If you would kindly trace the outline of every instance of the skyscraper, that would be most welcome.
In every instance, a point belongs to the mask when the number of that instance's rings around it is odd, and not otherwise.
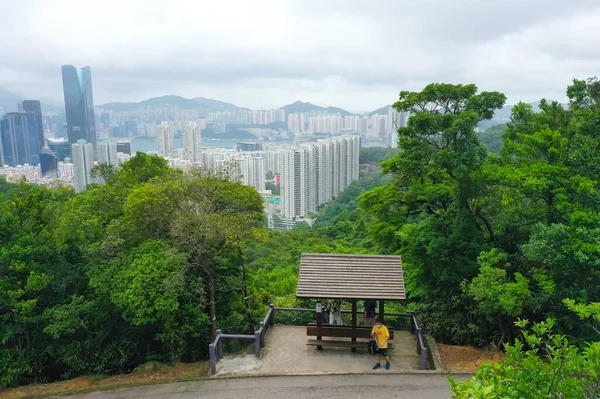
[[[156,129],[157,144],[159,155],[166,157],[171,157],[173,152],[171,131],[169,127],[168,122],[163,121]]]
[[[28,112],[12,112],[3,116],[0,122],[0,159],[1,163],[10,166],[22,165],[27,163],[33,166],[39,165],[40,161],[40,146],[38,140],[38,134],[35,114]]]
[[[76,144],[79,140],[83,139],[95,146],[96,140],[96,129],[94,113],[91,73],[90,67],[86,67],[78,68],[71,65],[62,65],[62,72],[63,86],[67,124],[68,139],[70,144]]]
[[[25,112],[31,112],[35,114],[35,116],[37,127],[38,142],[41,148],[45,145],[44,138],[44,129],[42,116],[41,105],[40,101],[36,100],[24,100],[22,104],[23,110]]]
[[[200,130],[196,124],[196,122],[189,122],[189,125],[184,126],[182,140],[182,144],[184,152],[184,159],[194,162],[200,162],[201,152],[201,135]]]
[[[75,191],[78,193],[84,190],[92,181],[90,174],[94,164],[93,149],[93,145],[82,139],[71,146],[72,158],[74,173],[74,179]]]

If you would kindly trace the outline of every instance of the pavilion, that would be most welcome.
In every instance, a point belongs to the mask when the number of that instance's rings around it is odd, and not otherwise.
[[[317,336],[317,340],[308,340],[307,345],[316,345],[319,350],[324,346],[335,346],[350,347],[354,351],[359,347],[366,347],[365,342],[357,342],[357,338],[370,338],[370,328],[361,327],[357,326],[357,302],[368,299],[379,301],[379,316],[383,322],[385,315],[385,301],[401,301],[406,299],[404,280],[401,257],[388,255],[325,254],[309,253],[303,253],[301,257],[297,291],[297,297],[304,299],[315,299],[319,305],[321,300],[332,299],[350,301],[352,306],[352,319],[351,326],[343,326],[323,324],[323,313],[318,311],[322,308],[317,304],[317,324],[307,326],[307,336]],[[323,340],[322,337],[352,338],[350,341],[343,341]],[[393,331],[389,332],[393,340]]]

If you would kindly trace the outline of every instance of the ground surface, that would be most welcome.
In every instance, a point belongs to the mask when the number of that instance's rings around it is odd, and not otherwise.
[[[139,375],[134,374],[120,375],[108,377],[104,377],[96,379],[92,377],[82,377],[70,380],[47,384],[40,384],[32,385],[6,390],[0,390],[0,399],[20,399],[39,398],[59,394],[85,392],[129,386],[163,383],[177,381],[186,381],[204,378],[208,375],[208,362],[200,362],[202,363],[182,364],[178,364],[173,367],[168,367],[165,372],[159,373]]]
[[[438,399],[450,398],[446,375],[394,375],[357,375],[294,377],[278,377],[215,379],[191,382],[136,387],[69,397],[71,399],[133,399],[138,398],[167,399],[192,399],[199,398],[206,399],[269,398],[302,399],[306,398],[317,399],[359,399],[363,398]]]
[[[306,332],[306,327],[288,326],[277,326],[268,330],[265,339],[266,345],[261,359],[256,359],[252,354],[240,356],[228,355],[217,363],[217,377],[230,376],[288,375],[314,373],[366,373],[370,372],[379,373],[386,373],[382,368],[374,372],[372,368],[376,361],[376,357],[369,355],[365,349],[357,349],[356,353],[347,348],[341,348],[325,347],[319,352],[315,346],[306,346],[307,338]],[[419,370],[420,358],[416,351],[416,337],[408,332],[404,331],[394,331],[393,348],[389,352],[392,370],[396,372],[403,370]]]
[[[506,356],[501,352],[479,349],[468,346],[456,346],[440,344],[438,342],[437,346],[443,363],[444,369],[458,371],[476,371],[483,363],[497,363],[502,361]]]

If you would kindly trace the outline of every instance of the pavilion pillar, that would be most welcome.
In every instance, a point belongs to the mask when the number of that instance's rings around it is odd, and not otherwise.
[[[384,300],[379,300],[379,317],[382,324],[384,323],[384,312],[385,314],[384,307]]]
[[[352,303],[352,329],[353,333],[352,342],[355,343],[357,342],[356,336],[357,318],[357,300],[353,299],[351,303]],[[356,352],[356,348],[354,347],[350,349],[352,352]]]
[[[317,299],[317,308],[316,315],[317,327],[320,329],[322,327],[323,315],[323,311],[322,306],[320,298],[318,301]],[[316,350],[322,350],[322,346],[318,345]],[[322,340],[322,336],[317,336],[317,340]]]

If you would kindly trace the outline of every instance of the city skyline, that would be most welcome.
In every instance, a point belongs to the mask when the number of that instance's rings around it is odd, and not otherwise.
[[[60,101],[60,79],[55,72],[61,64],[93,65],[96,102],[136,101],[167,94],[175,94],[190,98],[198,96],[218,99],[254,109],[272,109],[299,99],[317,104],[339,106],[354,112],[365,111],[393,102],[401,90],[419,90],[429,82],[475,83],[483,90],[498,90],[507,94],[509,103],[537,101],[542,97],[564,100],[564,87],[574,77],[594,76],[600,67],[600,57],[595,50],[594,40],[600,8],[596,1],[584,0],[572,4],[558,1],[467,1],[451,3],[440,0],[413,2],[317,0],[269,2],[265,0],[250,2],[227,0],[221,2],[143,1],[118,2],[114,0],[82,2],[63,0],[32,1],[12,3],[10,13],[0,14],[0,35],[6,55],[0,65],[0,86],[28,97]],[[78,40],[66,40],[76,31]]]

